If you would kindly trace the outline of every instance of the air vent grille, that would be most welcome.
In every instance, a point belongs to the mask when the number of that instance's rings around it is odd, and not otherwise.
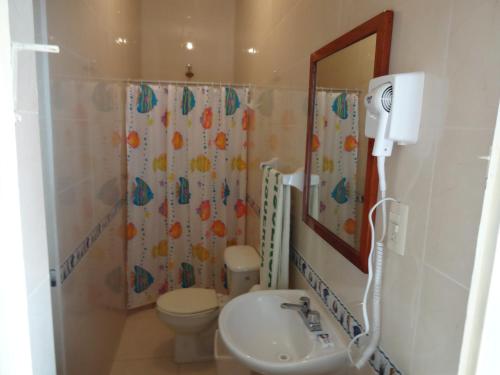
[[[382,106],[383,107],[385,111],[389,113],[391,110],[392,100],[393,90],[392,85],[391,85],[383,91],[381,98]]]

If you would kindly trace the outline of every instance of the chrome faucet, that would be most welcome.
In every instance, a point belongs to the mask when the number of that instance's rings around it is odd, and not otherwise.
[[[321,331],[322,329],[320,321],[320,316],[319,312],[310,309],[310,299],[305,296],[300,297],[301,304],[282,303],[281,308],[285,309],[289,309],[296,310],[309,330],[309,331],[314,332]]]

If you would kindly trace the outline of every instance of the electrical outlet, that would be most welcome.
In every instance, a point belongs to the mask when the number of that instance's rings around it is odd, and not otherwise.
[[[387,248],[392,251],[400,255],[404,255],[405,249],[407,226],[409,206],[405,205],[398,202],[391,202],[389,213],[387,231]]]

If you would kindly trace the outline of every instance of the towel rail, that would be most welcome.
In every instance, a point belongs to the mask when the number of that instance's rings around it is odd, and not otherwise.
[[[283,178],[283,184],[295,187],[301,191],[303,191],[304,181],[304,168],[300,166],[294,173],[288,174],[282,174]],[[277,169],[278,159],[276,156],[268,161],[259,163],[262,170],[265,166],[270,166],[275,169]],[[319,185],[320,180],[318,175],[311,175],[311,186]]]

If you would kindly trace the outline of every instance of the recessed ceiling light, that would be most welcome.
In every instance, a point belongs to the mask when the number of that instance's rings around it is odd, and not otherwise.
[[[257,50],[253,47],[249,48],[248,47],[247,52],[250,54],[256,54],[257,52]]]
[[[188,41],[185,45],[186,49],[188,50],[192,50],[194,47],[193,43]]]
[[[126,44],[128,43],[128,40],[125,38],[119,37],[115,39],[115,43],[119,45]]]

